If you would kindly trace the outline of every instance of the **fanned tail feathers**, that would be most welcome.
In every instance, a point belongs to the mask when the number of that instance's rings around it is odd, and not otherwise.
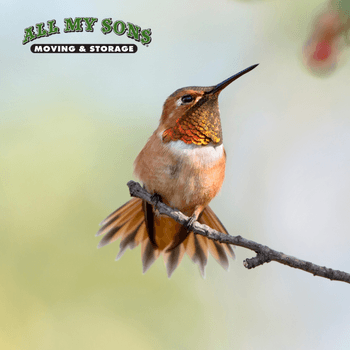
[[[115,241],[120,238],[120,249],[116,259],[117,260],[122,256],[127,248],[133,249],[141,243],[141,252],[143,268],[143,274],[147,271],[156,259],[162,254],[166,265],[168,277],[170,277],[180,263],[186,251],[194,263],[198,265],[202,276],[205,276],[205,267],[207,263],[209,251],[222,267],[227,270],[229,265],[228,256],[234,259],[235,255],[231,246],[227,244],[222,244],[191,232],[189,234],[182,244],[171,250],[157,248],[150,240],[147,231],[142,199],[137,198],[133,198],[116,210],[101,222],[102,228],[97,232],[96,236],[104,235],[99,244],[98,248],[102,247]],[[209,226],[214,229],[223,233],[227,233],[227,231],[211,209],[207,206],[200,216],[198,221]]]

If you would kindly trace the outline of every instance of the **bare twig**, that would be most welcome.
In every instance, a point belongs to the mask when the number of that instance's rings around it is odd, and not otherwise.
[[[255,257],[246,259],[243,263],[246,268],[250,269],[271,261],[275,261],[285,265],[311,273],[315,276],[318,276],[334,280],[342,281],[350,284],[350,274],[345,272],[324,267],[302,260],[296,258],[277,251],[263,245],[239,236],[232,236],[228,234],[224,234],[196,221],[192,226],[192,230],[193,232],[217,241],[221,243],[226,243],[231,244],[249,249],[257,253]],[[151,196],[139,183],[132,181],[127,182],[131,196],[141,198],[154,206],[158,210],[160,214],[169,216],[179,223],[185,225],[188,221],[190,219],[177,209],[173,209]]]

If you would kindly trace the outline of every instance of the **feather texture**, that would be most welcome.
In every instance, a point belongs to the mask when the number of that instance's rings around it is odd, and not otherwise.
[[[145,215],[150,216],[150,207],[145,213],[143,201],[138,198],[133,198],[116,210],[101,222],[102,228],[98,231],[97,236],[103,235],[98,247],[102,247],[115,241],[120,238],[120,249],[116,259],[117,260],[121,258],[127,248],[132,249],[141,244],[141,254],[144,274],[161,254],[162,255],[166,266],[168,277],[170,277],[181,262],[185,252],[189,256],[194,263],[198,265],[201,275],[205,277],[205,268],[207,264],[209,251],[213,256],[223,268],[227,269],[229,265],[228,257],[235,258],[234,252],[231,246],[213,241],[203,236],[197,235],[192,232],[188,233],[186,237],[181,236],[181,243],[170,250],[167,249],[174,245],[179,233],[184,230],[183,226],[177,223],[173,219],[163,216],[154,216],[154,227],[153,236],[154,242],[151,241],[148,233]],[[210,207],[206,207],[199,217],[198,221],[224,233],[228,233],[225,228]]]

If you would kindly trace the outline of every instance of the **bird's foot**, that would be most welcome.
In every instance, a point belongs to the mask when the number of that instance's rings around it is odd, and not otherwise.
[[[158,193],[153,193],[155,194],[151,195],[151,199],[153,203],[154,201],[154,205],[157,206],[159,202],[160,203],[162,202],[162,198],[161,197]]]
[[[151,198],[154,209],[156,213],[156,215],[159,215],[159,211],[158,211],[157,207],[159,203],[162,203],[162,199],[160,195],[157,193],[153,193],[155,194],[151,195]]]
[[[194,223],[197,219],[197,215],[195,214],[193,214],[189,219],[185,225],[186,228],[188,232],[191,232],[193,229],[193,225]]]

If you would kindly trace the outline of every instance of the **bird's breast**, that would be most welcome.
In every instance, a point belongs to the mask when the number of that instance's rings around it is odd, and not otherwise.
[[[187,144],[179,140],[166,143],[162,143],[161,139],[153,135],[135,161],[135,174],[146,186],[149,191],[158,193],[172,206],[177,208],[191,215],[191,210],[199,205],[206,206],[216,195],[219,191],[223,183],[225,171],[225,161],[226,155],[222,144],[218,146],[214,145],[199,146],[191,144]]]
[[[213,166],[217,162],[224,157],[224,149],[223,144],[218,146],[214,145],[208,145],[204,146],[192,144],[187,144],[180,140],[176,141],[172,141],[164,145],[166,146],[174,156],[178,158],[180,162],[189,162],[193,167],[207,168]]]

